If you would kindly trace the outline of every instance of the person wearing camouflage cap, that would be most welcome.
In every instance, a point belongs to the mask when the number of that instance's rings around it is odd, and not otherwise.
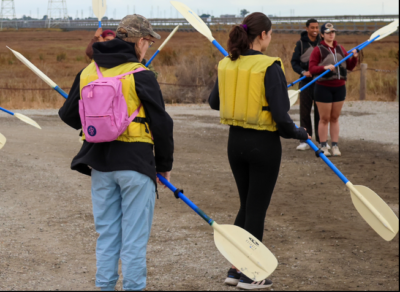
[[[113,291],[119,278],[117,262],[122,261],[123,289],[127,291],[143,291],[146,287],[146,250],[152,224],[156,194],[157,179],[156,174],[160,174],[169,180],[173,162],[174,143],[173,136],[173,121],[166,111],[160,87],[153,73],[140,63],[149,48],[160,36],[154,32],[147,19],[139,15],[129,15],[123,19],[118,27],[116,39],[106,42],[98,42],[93,45],[93,62],[77,75],[68,98],[59,112],[60,119],[75,129],[82,129],[79,111],[81,88],[98,78],[96,63],[103,76],[111,77],[132,71],[139,67],[144,70],[124,77],[121,81],[123,94],[128,105],[128,114],[132,115],[134,111],[139,109],[139,114],[116,141],[101,143],[90,143],[85,140],[80,151],[72,161],[71,168],[92,177],[92,194],[93,212],[96,230],[99,234],[96,247],[97,269],[95,285],[103,291]]]

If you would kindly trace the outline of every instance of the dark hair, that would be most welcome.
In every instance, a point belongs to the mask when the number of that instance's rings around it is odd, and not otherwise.
[[[318,21],[317,20],[312,18],[313,19],[309,19],[306,23],[306,27],[309,27],[311,23],[318,23]]]
[[[272,24],[270,20],[266,15],[262,13],[257,12],[249,15],[244,19],[242,25],[235,25],[232,29],[229,35],[228,46],[228,50],[230,54],[230,59],[233,61],[237,60],[243,53],[250,49],[250,46],[256,38],[256,37],[261,35],[264,30],[267,34],[271,30]]]

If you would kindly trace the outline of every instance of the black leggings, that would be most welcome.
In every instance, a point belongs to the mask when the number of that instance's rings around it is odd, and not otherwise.
[[[235,221],[235,225],[245,229],[262,242],[264,228],[264,223],[266,215],[276,183],[279,172],[281,160],[282,150],[280,138],[277,132],[260,131],[231,126],[230,129],[228,145],[228,156],[230,164],[239,192],[241,206],[239,212]]]

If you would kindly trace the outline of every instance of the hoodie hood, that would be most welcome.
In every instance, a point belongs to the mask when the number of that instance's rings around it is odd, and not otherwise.
[[[303,31],[301,34],[301,39],[303,42],[307,42],[312,44],[315,47],[321,40],[321,38],[319,34],[318,34],[316,39],[313,43],[309,38],[308,33],[307,31]]]
[[[93,45],[93,58],[97,65],[104,68],[112,68],[128,62],[139,62],[136,54],[135,47],[135,43],[126,42],[118,38],[113,39],[113,40],[105,42],[98,42]]]

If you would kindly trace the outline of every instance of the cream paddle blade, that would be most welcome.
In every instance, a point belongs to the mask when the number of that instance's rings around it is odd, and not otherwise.
[[[192,10],[189,7],[182,3],[177,1],[171,1],[171,3],[197,31],[206,37],[225,57],[229,55],[228,54],[224,48],[213,38],[211,30],[209,28],[199,16]]]
[[[101,28],[101,20],[104,16],[106,12],[107,8],[106,0],[92,0],[92,5],[93,11],[95,15],[98,19],[99,23],[99,28]]]
[[[233,225],[219,225],[214,222],[212,226],[214,229],[214,240],[218,249],[227,260],[244,274],[255,281],[261,281],[269,277],[278,266],[278,262],[276,258],[268,249],[265,245],[260,242],[253,236],[250,233],[243,229]]]
[[[297,101],[299,97],[300,91],[298,90],[288,90],[288,92],[290,103],[290,107],[291,107],[295,104],[296,104]]]
[[[6,143],[6,139],[5,136],[3,136],[0,132],[0,149],[2,149]]]
[[[399,220],[393,211],[375,192],[364,186],[354,186],[340,171],[311,140],[307,140],[306,142],[331,169],[343,182],[350,191],[353,202],[358,212],[363,218],[381,237],[387,241],[392,241],[399,231]]]
[[[375,40],[380,40],[388,36],[397,31],[397,30],[399,26],[399,21],[398,19],[389,24],[376,31],[376,32],[372,34],[369,40],[372,40],[378,36],[380,37]]]
[[[13,115],[22,121],[39,129],[41,129],[41,128],[38,123],[33,120],[30,118],[24,115],[19,113],[16,113]]]
[[[391,208],[373,191],[367,187],[363,186],[355,186],[350,183],[348,186],[349,190],[350,188],[352,200],[357,210],[361,215],[366,222],[383,238],[387,241],[392,241],[397,234],[399,230],[399,221],[397,217]]]
[[[173,186],[169,181],[159,174],[157,174],[158,179],[174,193],[176,198],[179,198],[183,201],[208,223],[214,230],[214,240],[218,249],[224,257],[244,274],[255,281],[262,281],[273,273],[278,266],[278,262],[276,258],[267,247],[266,247],[252,235],[246,231],[236,226],[226,225],[219,225],[209,217],[199,208],[184,195],[182,191]]]
[[[7,47],[15,56],[17,58],[31,70],[40,78],[45,82],[52,88],[55,90],[65,98],[68,98],[68,94],[61,89],[58,85],[47,76],[33,64],[28,60],[21,54],[18,52],[13,50],[7,46]]]
[[[22,114],[16,113],[13,112],[8,110],[1,107],[0,106],[0,110],[9,114],[16,117],[24,122],[33,126],[39,129],[41,129],[41,127],[33,120],[26,116]]]

